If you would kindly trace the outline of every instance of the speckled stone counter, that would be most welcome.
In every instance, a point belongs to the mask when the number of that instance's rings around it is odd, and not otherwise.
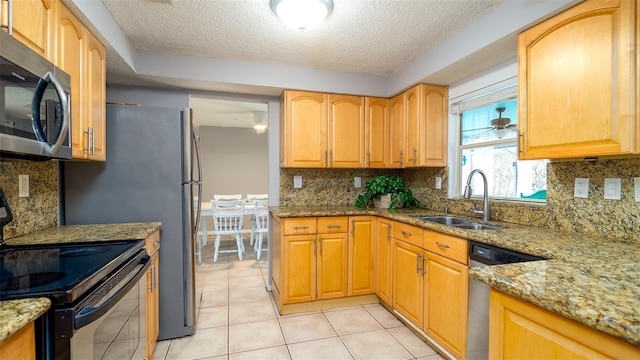
[[[32,298],[30,299],[0,301],[0,343],[2,343],[25,326],[38,318],[46,312],[52,304],[48,298]]]
[[[52,227],[15,238],[4,240],[9,245],[29,245],[55,243],[69,243],[122,240],[135,239],[143,239],[161,227],[161,222],[145,222],[143,223],[125,223],[103,224],[79,225],[72,225]]]
[[[496,266],[471,268],[469,272],[470,277],[480,280],[499,290],[530,302],[541,307],[636,345],[640,347],[640,280],[637,256],[640,252],[640,241],[626,241],[607,239],[576,233],[560,232],[547,229],[499,222],[489,222],[500,227],[496,230],[466,230],[417,219],[418,216],[443,215],[436,212],[422,209],[391,211],[375,209],[358,209],[354,207],[329,207],[272,207],[270,212],[279,217],[375,215],[416,225],[426,229],[538,256],[550,260]],[[478,218],[472,221],[481,222]]]

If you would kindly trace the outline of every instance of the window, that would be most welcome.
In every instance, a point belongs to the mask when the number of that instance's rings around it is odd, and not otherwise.
[[[462,195],[468,176],[473,169],[481,169],[487,176],[489,197],[533,201],[544,201],[546,197],[546,165],[549,160],[542,160],[522,161],[518,160],[517,133],[518,112],[517,107],[517,99],[514,94],[502,100],[497,101],[488,97],[484,104],[476,98],[473,106],[469,101],[466,106],[458,104],[460,127],[460,161],[458,193]],[[475,195],[482,195],[483,183],[481,176],[475,175],[471,184]]]

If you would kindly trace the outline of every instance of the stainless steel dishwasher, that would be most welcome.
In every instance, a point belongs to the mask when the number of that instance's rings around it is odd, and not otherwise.
[[[486,284],[470,278],[469,285],[468,331],[467,342],[467,360],[488,360],[489,313],[489,299],[490,287]],[[470,267],[481,267],[504,264],[530,261],[545,260],[542,258],[497,247],[472,241],[470,241],[469,258],[470,256]]]

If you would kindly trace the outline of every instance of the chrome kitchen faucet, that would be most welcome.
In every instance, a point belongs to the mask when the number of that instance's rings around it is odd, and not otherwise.
[[[484,187],[483,206],[482,210],[477,210],[474,203],[474,209],[473,214],[476,216],[482,216],[483,221],[490,221],[490,210],[488,198],[488,184],[487,179],[485,174],[482,170],[478,169],[474,169],[469,175],[467,181],[464,192],[464,199],[470,199],[472,193],[472,189],[470,184],[472,178],[474,174],[479,173],[483,179]]]

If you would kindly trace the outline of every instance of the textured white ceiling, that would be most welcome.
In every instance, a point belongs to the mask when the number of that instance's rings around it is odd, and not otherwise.
[[[158,52],[165,52],[222,59],[297,66],[308,68],[386,76],[394,73],[417,57],[485,15],[506,0],[334,0],[333,12],[319,28],[304,33],[285,27],[271,10],[269,0],[103,0],[104,4],[137,49]]]

